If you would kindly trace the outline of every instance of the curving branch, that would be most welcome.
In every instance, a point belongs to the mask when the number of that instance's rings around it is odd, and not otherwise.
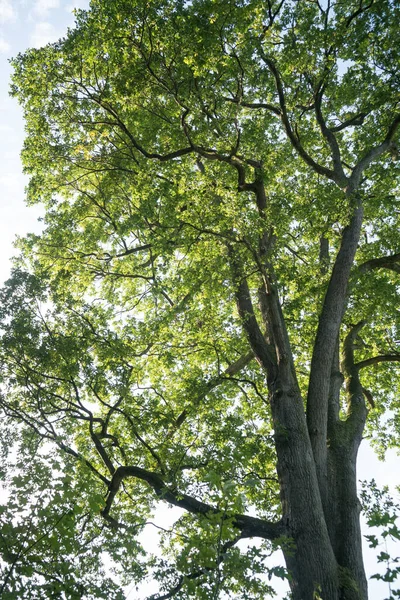
[[[249,165],[255,169],[261,169],[262,165],[261,162],[250,159],[246,159],[242,156],[236,155],[224,155],[211,148],[211,149],[200,147],[202,146],[193,145],[193,150],[199,155],[208,160],[222,162],[230,165],[236,169],[238,176],[238,191],[255,191],[257,186],[255,182],[250,183],[246,182],[246,176],[245,165]]]
[[[218,508],[203,502],[193,497],[178,491],[175,487],[171,487],[166,484],[160,474],[135,466],[121,466],[116,469],[111,480],[105,506],[101,515],[112,524],[116,524],[110,513],[114,500],[120,489],[122,482],[129,477],[135,478],[147,483],[152,489],[158,498],[172,505],[183,509],[192,514],[200,516],[215,515],[221,515],[223,519],[231,519],[234,526],[241,531],[241,537],[258,537],[271,540],[279,538],[286,532],[282,522],[272,522],[252,516],[239,514],[226,515]]]
[[[347,178],[343,170],[340,149],[336,137],[330,128],[328,128],[322,113],[322,102],[324,90],[324,85],[321,84],[315,95],[315,110],[316,118],[322,134],[331,149],[332,160],[334,168],[334,172],[337,178],[337,182],[342,181],[342,187],[346,186]]]
[[[366,112],[361,112],[343,122],[339,125],[333,127],[329,127],[329,129],[332,133],[336,133],[341,131],[348,127],[357,126],[359,126],[363,124],[365,119],[368,115],[370,113]]]
[[[373,365],[378,364],[382,362],[400,362],[400,353],[396,353],[394,354],[378,355],[358,362],[353,365],[358,370]]]
[[[398,113],[393,120],[388,128],[387,133],[382,143],[370,149],[360,160],[354,168],[349,180],[349,189],[356,189],[361,181],[361,177],[364,171],[369,165],[392,147],[392,141],[400,124],[400,113]]]
[[[245,108],[256,109],[263,109],[267,110],[280,117],[281,117],[281,109],[278,107],[272,104],[261,102],[248,102],[244,101],[240,98],[236,97],[228,98],[230,97],[222,97],[221,99],[225,101],[233,103],[241,106]]]
[[[358,272],[365,273],[374,269],[385,268],[400,273],[400,252],[395,254],[381,257],[377,258],[371,259],[363,263],[358,266]]]
[[[214,160],[227,163],[235,168],[238,174],[238,191],[255,190],[254,183],[247,183],[245,175],[245,164],[257,169],[262,167],[260,162],[237,155],[224,155],[218,152],[213,148],[205,148],[194,144],[190,137],[185,118],[188,112],[187,107],[183,112],[181,116],[181,125],[189,146],[164,154],[157,152],[150,152],[141,145],[114,108],[109,103],[105,102],[98,96],[94,94],[86,87],[81,83],[76,82],[77,85],[83,89],[88,98],[109,114],[114,119],[109,124],[117,127],[127,136],[133,147],[145,158],[162,162],[166,162],[191,154],[197,154],[209,160]]]
[[[306,164],[307,164],[317,173],[324,176],[338,184],[341,187],[343,187],[344,181],[336,172],[323,166],[318,163],[310,156],[301,143],[298,133],[294,131],[290,122],[287,110],[284,90],[281,76],[275,62],[271,59],[261,50],[261,56],[263,60],[272,74],[275,80],[276,89],[278,94],[280,109],[280,116],[287,135],[293,147]]]

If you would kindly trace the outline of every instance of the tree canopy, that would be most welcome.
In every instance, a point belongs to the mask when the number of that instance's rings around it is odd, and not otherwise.
[[[400,70],[398,35],[400,6],[392,0],[334,2],[275,0],[92,0],[90,10],[77,12],[77,25],[60,41],[15,57],[12,92],[22,105],[27,128],[22,158],[29,181],[26,201],[45,205],[43,233],[19,240],[20,254],[0,300],[4,471],[12,496],[1,509],[2,598],[124,598],[123,592],[101,566],[110,558],[124,585],[150,576],[159,581],[160,592],[152,598],[264,598],[273,593],[268,577],[284,571],[268,569],[264,560],[279,547],[283,548],[294,600],[366,600],[367,586],[362,562],[355,464],[361,437],[368,435],[381,453],[400,444],[398,363],[400,359],[398,143]],[[182,516],[160,537],[161,556],[147,556],[136,539],[161,503],[182,508]]]

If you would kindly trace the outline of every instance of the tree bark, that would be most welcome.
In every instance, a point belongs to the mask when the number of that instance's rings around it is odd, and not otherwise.
[[[307,402],[307,414],[308,428],[317,470],[318,480],[324,506],[328,506],[327,457],[327,434],[329,397],[332,366],[338,337],[347,299],[348,282],[359,240],[363,215],[363,210],[358,198],[355,199],[357,203],[350,223],[343,233],[341,246],[337,255],[325,297],[317,331],[313,352]]]
[[[271,403],[275,432],[275,443],[278,460],[277,465],[284,522],[287,527],[288,535],[293,541],[294,547],[284,553],[287,566],[290,576],[290,584],[294,600],[313,600],[317,591],[325,600],[339,600],[339,583],[337,566],[324,515],[313,456],[305,419],[302,398],[296,395],[278,380],[276,392],[271,399]]]
[[[293,361],[285,325],[276,290],[270,280],[266,281],[268,287],[262,295],[266,310],[271,339],[267,341],[261,332],[253,308],[247,281],[243,279],[238,283],[237,294],[238,310],[252,350],[256,359],[265,371],[269,390],[277,459],[277,471],[279,480],[283,522],[286,527],[287,537],[293,541],[293,547],[285,551],[285,558],[290,576],[290,583],[294,600],[313,600],[318,591],[325,600],[339,600],[339,575],[336,560],[329,536],[321,499],[315,464],[304,411],[304,405],[294,371]],[[235,276],[239,279],[239,272],[237,264]]]

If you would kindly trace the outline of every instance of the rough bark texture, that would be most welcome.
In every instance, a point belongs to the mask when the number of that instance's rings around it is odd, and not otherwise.
[[[294,600],[311,600],[318,597],[328,600],[367,600],[368,594],[361,549],[360,510],[356,486],[356,460],[366,416],[364,397],[353,355],[353,342],[362,324],[354,328],[345,340],[343,364],[339,359],[339,333],[346,304],[349,278],[360,236],[363,212],[360,200],[351,187],[347,192],[353,213],[349,224],[343,232],[341,245],[333,267],[318,326],[312,361],[306,415],[303,401],[297,381],[291,348],[279,300],[275,278],[269,259],[270,244],[262,239],[259,248],[259,262],[263,282],[259,290],[260,308],[267,334],[262,333],[254,311],[247,282],[237,263],[233,265],[235,278],[238,282],[237,295],[238,310],[252,350],[256,359],[266,372],[274,427],[283,521],[286,536],[293,541],[293,548],[284,552]],[[347,383],[348,413],[346,420],[340,420],[340,392],[345,378]],[[264,208],[264,197],[258,184],[254,189],[261,216]]]
[[[350,223],[343,233],[342,243],[333,268],[319,322],[312,359],[307,405],[307,417],[308,425],[323,503],[326,506],[329,492],[327,482],[327,446],[326,442],[328,417],[328,401],[330,386],[330,377],[336,344],[347,298],[347,290],[350,272],[354,259],[360,235],[363,213],[362,208],[358,202]]]

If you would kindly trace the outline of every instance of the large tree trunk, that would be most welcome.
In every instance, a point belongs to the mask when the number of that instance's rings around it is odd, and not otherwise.
[[[317,591],[325,600],[339,600],[339,582],[337,564],[330,540],[324,515],[313,456],[305,419],[302,399],[289,391],[285,393],[279,390],[272,402],[276,447],[278,458],[277,469],[280,482],[283,518],[287,528],[289,538],[293,540],[293,547],[284,552],[287,567],[290,574],[290,582],[294,600],[313,600]]]
[[[358,244],[362,224],[363,212],[359,196],[350,187],[347,192],[353,213],[349,225],[344,229],[340,248],[336,257],[319,321],[312,359],[306,412],[297,379],[293,355],[279,300],[276,278],[269,258],[272,236],[268,231],[259,242],[259,267],[262,277],[259,293],[260,308],[267,334],[261,332],[253,307],[248,284],[238,263],[233,264],[234,276],[238,282],[237,297],[238,310],[251,347],[258,362],[266,372],[274,430],[283,521],[292,547],[285,549],[284,554],[290,577],[290,584],[294,600],[367,600],[368,594],[363,564],[359,517],[360,505],[357,495],[356,461],[366,417],[366,411],[362,390],[353,358],[353,343],[362,323],[354,328],[345,341],[343,370],[346,376],[348,393],[348,414],[345,422],[340,419],[340,392],[344,379],[339,364],[339,334],[347,299],[348,282]],[[262,183],[255,182],[254,186],[259,212],[262,217],[266,201]]]
[[[335,533],[332,543],[339,569],[339,576],[342,587],[342,594],[340,598],[344,600],[364,600],[368,598],[367,582],[364,570],[362,552],[362,542],[360,524],[360,503],[357,496],[356,479],[356,457],[347,443],[347,436],[343,436],[341,441],[336,441],[329,450],[329,485],[332,492],[330,505],[331,509],[329,529]]]
[[[357,496],[356,477],[357,446],[345,423],[338,423],[338,433],[328,451],[328,483],[330,491],[328,511],[323,510],[309,438],[302,427],[287,428],[275,437],[278,456],[278,472],[280,479],[282,504],[289,537],[293,539],[293,548],[283,553],[290,576],[290,584],[294,600],[312,600],[319,597],[325,600],[368,600],[368,590],[363,564],[360,522],[360,504]],[[293,395],[275,399],[275,419],[279,419],[279,414],[289,406],[293,415]]]

